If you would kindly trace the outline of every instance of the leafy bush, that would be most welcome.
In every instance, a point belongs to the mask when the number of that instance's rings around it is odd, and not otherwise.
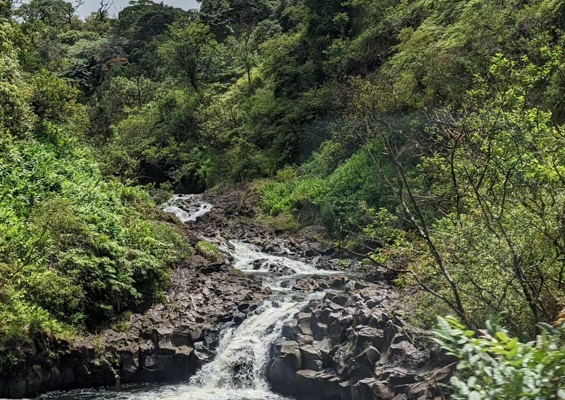
[[[0,288],[0,296],[2,300],[0,303],[0,341],[7,338],[19,340],[24,340],[33,335],[40,332],[46,332],[53,335],[68,335],[71,331],[68,327],[54,319],[52,315],[47,311],[39,306],[30,302],[25,299],[25,293],[16,290],[10,287]],[[0,365],[1,365],[3,357],[0,357]]]
[[[204,171],[210,157],[198,141],[197,124],[194,115],[198,102],[198,96],[178,89],[158,94],[156,99],[132,113],[113,127],[113,137],[106,144],[100,158],[104,174],[125,177],[142,183],[171,181],[178,185],[187,184],[201,185],[206,177]]]
[[[0,243],[0,263],[4,263],[6,270],[4,285],[8,284],[21,293],[26,301],[41,307],[59,320],[79,326],[83,323],[93,326],[113,318],[122,311],[139,308],[154,301],[168,281],[168,268],[181,260],[189,250],[180,233],[159,220],[158,212],[146,193],[136,188],[126,187],[119,183],[103,181],[94,161],[87,151],[79,147],[54,146],[31,141],[23,144],[16,142],[0,154],[0,177],[2,181],[0,215],[4,216],[0,225],[3,234]]]
[[[538,399],[565,399],[565,328],[563,324],[555,328],[545,324],[540,327],[541,332],[535,341],[523,343],[514,337],[510,337],[505,329],[487,322],[487,329],[480,331],[480,336],[476,336],[475,332],[468,330],[454,317],[439,318],[439,325],[435,332],[435,340],[452,355],[456,356],[459,360],[457,376],[451,378],[450,387],[453,391],[451,398],[455,400],[475,400],[486,399],[515,400]]]
[[[389,190],[379,176],[379,171],[373,163],[368,152],[361,150],[339,165],[330,175],[322,177],[311,175],[301,176],[296,173],[291,174],[289,169],[280,171],[275,180],[265,183],[261,189],[263,206],[266,211],[274,215],[291,212],[296,213],[303,224],[323,222],[337,238],[352,233],[359,233],[365,221],[366,214],[362,205],[379,208],[384,207],[391,204]]]

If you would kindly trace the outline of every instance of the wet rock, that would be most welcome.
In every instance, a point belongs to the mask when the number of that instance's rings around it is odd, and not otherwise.
[[[309,335],[304,335],[300,333],[299,333],[296,340],[302,345],[303,344],[311,344],[315,341],[314,340],[313,336]]]
[[[356,346],[360,348],[368,344],[380,349],[383,343],[384,335],[383,330],[367,326],[358,325],[355,329]]]
[[[22,380],[16,380],[9,383],[9,388],[8,395],[12,398],[21,398],[25,397],[26,393],[26,382]]]
[[[317,376],[318,381],[319,381],[322,388],[323,398],[329,400],[338,400],[341,398],[339,382],[339,378],[335,376],[335,373],[331,372],[325,373],[319,373]]]
[[[340,381],[339,384],[339,393],[342,400],[352,400],[352,392],[351,383],[348,379],[344,381]]]
[[[327,368],[331,367],[333,361],[330,355],[333,346],[332,342],[330,338],[326,338],[319,341],[313,341],[312,345],[316,351],[320,354],[323,368]]]
[[[389,383],[385,381],[375,381],[371,386],[372,392],[377,399],[390,400],[396,398],[396,393],[391,387]]]
[[[313,334],[312,330],[310,326],[310,320],[308,319],[303,319],[299,321],[298,326],[300,330],[300,332],[304,335],[313,336]]]
[[[50,369],[50,370],[46,385],[46,390],[49,391],[53,391],[62,386],[62,381],[61,374],[58,367],[54,366],[53,365]]]
[[[376,382],[376,380],[372,378],[369,378],[360,380],[353,385],[352,390],[352,397],[351,395],[352,400],[358,400],[373,399],[373,391],[372,387]],[[379,399],[390,400],[385,397],[377,397]]]
[[[71,388],[74,386],[76,379],[74,368],[69,365],[64,365],[61,371],[62,388],[65,389]]]
[[[322,340],[327,337],[328,328],[327,324],[319,323],[320,322],[316,323],[312,326],[313,330],[313,335],[315,340]]]
[[[386,293],[386,287],[372,284],[355,285],[345,294],[327,293],[322,300],[310,301],[308,309],[298,313],[285,331],[286,335],[296,338],[301,357],[301,368],[296,369],[296,364],[286,366],[286,374],[294,388],[292,392],[277,385],[272,386],[276,391],[306,399],[313,398],[312,387],[324,394],[324,398],[337,400],[414,399],[433,398],[440,395],[436,382],[422,384],[421,375],[437,376],[445,381],[452,373],[451,369],[442,367],[446,358],[435,350],[433,345],[400,319],[393,309],[398,297]],[[308,332],[308,326],[313,333],[314,342],[305,342],[302,330]],[[272,354],[271,364],[275,365],[281,360]],[[419,346],[414,345],[412,337],[420,337]],[[296,345],[292,342],[292,352],[296,352]],[[300,329],[298,335],[291,329]]]
[[[299,327],[298,326],[297,321],[293,320],[284,324],[282,330],[281,335],[282,337],[287,339],[296,340],[298,334],[301,332]]]

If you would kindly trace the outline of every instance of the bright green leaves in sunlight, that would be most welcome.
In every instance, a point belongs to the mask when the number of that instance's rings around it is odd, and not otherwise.
[[[2,238],[0,245],[2,272],[2,287],[17,291],[22,300],[41,307],[59,320],[79,326],[85,323],[92,326],[111,319],[123,311],[150,304],[167,284],[168,268],[181,259],[190,250],[175,231],[159,221],[157,211],[151,211],[154,206],[142,190],[125,188],[121,184],[104,182],[92,157],[82,149],[66,149],[65,153],[50,144],[28,142],[24,144],[13,143],[0,154],[1,205],[0,209]]]
[[[488,77],[478,79],[475,89],[471,91],[459,118],[440,114],[441,122],[431,131],[432,136],[443,149],[423,158],[422,172],[433,179],[432,191],[438,199],[437,209],[449,217],[435,221],[433,233],[436,245],[455,281],[461,289],[468,315],[478,324],[486,314],[496,315],[515,330],[553,317],[562,295],[561,257],[563,253],[562,210],[565,199],[563,175],[565,139],[552,119],[551,113],[538,108],[532,103],[538,94],[540,82],[546,82],[558,66],[554,59],[561,53],[555,53],[541,66],[535,66],[524,59],[520,65],[501,56],[495,56]],[[417,269],[424,273],[431,263],[419,259]],[[440,293],[446,293],[444,288],[434,285]]]
[[[525,343],[521,342],[499,326],[487,323],[487,329],[480,332],[479,336],[468,330],[452,317],[440,318],[438,326],[435,330],[435,340],[452,355],[459,359],[456,376],[451,378],[450,385],[454,392],[450,397],[455,400],[484,399],[518,400],[535,399],[565,399],[565,326],[552,327],[544,324],[535,341]]]

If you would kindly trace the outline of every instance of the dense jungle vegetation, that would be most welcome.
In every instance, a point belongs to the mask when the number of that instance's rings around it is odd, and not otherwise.
[[[107,1],[84,21],[77,16],[75,5],[61,0],[32,0],[17,8],[8,0],[0,0],[0,337],[22,337],[41,329],[57,332],[97,327],[155,300],[166,286],[168,270],[191,253],[179,229],[163,221],[150,194],[157,188],[196,191],[222,184],[253,181],[262,195],[264,210],[280,229],[293,230],[309,224],[324,224],[342,250],[367,258],[367,268],[384,268],[399,288],[419,287],[414,319],[425,326],[434,325],[436,315],[453,314],[466,327],[476,331],[489,319],[524,340],[540,332],[540,323],[556,321],[565,304],[565,2],[558,0],[395,0],[202,0],[199,11],[186,11],[148,0],[135,1],[111,18]],[[455,321],[442,323],[443,343],[467,343],[472,335]],[[488,337],[509,352],[517,346],[502,330]],[[563,344],[564,338],[546,327],[546,341]],[[518,398],[513,393],[491,392],[492,398]],[[525,345],[511,356],[539,348]],[[461,384],[462,399],[474,389]],[[492,345],[474,340],[478,349]]]

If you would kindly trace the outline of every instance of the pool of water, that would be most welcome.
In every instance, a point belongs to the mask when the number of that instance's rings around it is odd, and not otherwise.
[[[161,386],[148,384],[136,386],[126,385],[120,388],[114,388],[90,390],[85,389],[66,392],[54,392],[41,396],[40,399],[47,400],[287,400],[288,398],[274,394],[266,390],[242,389],[203,388],[188,384],[170,385],[163,385]]]

